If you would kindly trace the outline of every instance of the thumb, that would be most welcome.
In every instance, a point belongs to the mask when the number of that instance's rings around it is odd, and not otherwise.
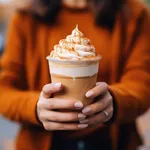
[[[50,98],[54,92],[55,93],[56,93],[62,90],[63,89],[63,85],[60,83],[52,83],[50,84],[46,84],[43,88],[41,93],[41,97],[42,96],[45,98]]]

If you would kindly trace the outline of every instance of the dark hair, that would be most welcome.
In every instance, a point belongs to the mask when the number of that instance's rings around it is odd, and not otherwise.
[[[116,14],[121,10],[124,2],[124,0],[90,0],[91,7],[95,18],[95,22],[96,24],[105,28],[107,28],[111,30],[113,27],[115,23],[116,18]]]
[[[60,11],[61,7],[61,0],[40,0],[42,5],[46,6],[47,8],[48,6],[48,11],[45,16],[41,16],[43,17],[36,15],[38,14],[33,14],[34,18],[44,23],[51,24],[55,22],[57,16]]]
[[[96,24],[105,28],[107,28],[111,30],[113,27],[115,22],[116,14],[121,8],[124,0],[86,0],[90,2],[89,3],[91,7],[95,18],[95,22]],[[41,17],[37,15],[35,13],[34,16],[36,19],[41,21],[45,23],[54,23],[59,12],[61,8],[61,0],[41,0],[42,4],[48,6],[49,10],[45,17]],[[100,11],[100,8],[103,4],[104,4],[103,10],[102,8]]]

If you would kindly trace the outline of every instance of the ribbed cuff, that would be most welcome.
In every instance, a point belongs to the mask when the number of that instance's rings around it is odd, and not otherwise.
[[[29,122],[30,123],[37,125],[41,125],[41,124],[38,119],[37,114],[37,110],[36,112],[37,108],[37,103],[39,99],[40,93],[38,92],[30,92],[29,95],[29,99],[27,101],[26,106],[26,110],[23,110],[25,114],[25,116],[28,118],[26,118]]]

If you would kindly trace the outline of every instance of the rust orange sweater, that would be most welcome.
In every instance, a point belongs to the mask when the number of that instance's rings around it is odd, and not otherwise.
[[[77,23],[79,25],[80,29],[85,35],[91,39],[97,50],[97,52],[103,56],[99,69],[98,80],[107,82],[110,86],[110,90],[117,104],[117,108],[116,121],[108,127],[99,127],[92,129],[87,129],[83,131],[84,135],[100,133],[96,135],[96,140],[107,134],[100,132],[105,128],[110,128],[110,133],[113,144],[113,150],[124,150],[124,146],[128,150],[135,150],[137,145],[141,142],[136,131],[135,121],[136,117],[145,112],[150,107],[150,35],[150,18],[148,10],[145,5],[135,0],[131,0],[127,4],[124,10],[117,15],[117,20],[114,29],[111,33],[106,30],[94,25],[92,14],[89,12],[72,12],[68,10],[62,10],[58,18],[58,25],[47,26],[34,20],[31,15],[16,13],[12,19],[10,26],[4,55],[1,60],[0,87],[0,113],[8,119],[19,122],[21,126],[21,128],[17,138],[17,150],[48,150],[51,145],[52,132],[45,131],[40,125],[36,116],[36,106],[39,96],[40,91],[45,84],[50,83],[48,64],[46,60],[46,56],[49,55],[50,51],[56,43],[70,33]]]

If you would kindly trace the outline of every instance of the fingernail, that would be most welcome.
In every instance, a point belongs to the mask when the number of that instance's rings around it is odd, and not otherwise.
[[[86,120],[78,121],[82,124],[86,124],[90,122],[89,121],[87,118]]]
[[[83,108],[83,104],[79,101],[77,102],[73,105],[77,108]]]
[[[83,114],[81,112],[79,115],[78,113],[78,118],[83,120],[84,119],[87,117]]]
[[[79,123],[78,128],[84,128],[88,127],[88,124],[80,124]]]
[[[90,91],[86,93],[86,97],[90,97],[95,93],[92,91]]]
[[[83,114],[91,112],[92,109],[89,107],[85,107],[87,108],[83,109],[83,111],[81,112],[85,113]]]
[[[100,82],[98,82],[97,81],[96,86],[100,84]]]
[[[60,89],[61,85],[61,83],[57,83],[53,86],[57,89]]]

